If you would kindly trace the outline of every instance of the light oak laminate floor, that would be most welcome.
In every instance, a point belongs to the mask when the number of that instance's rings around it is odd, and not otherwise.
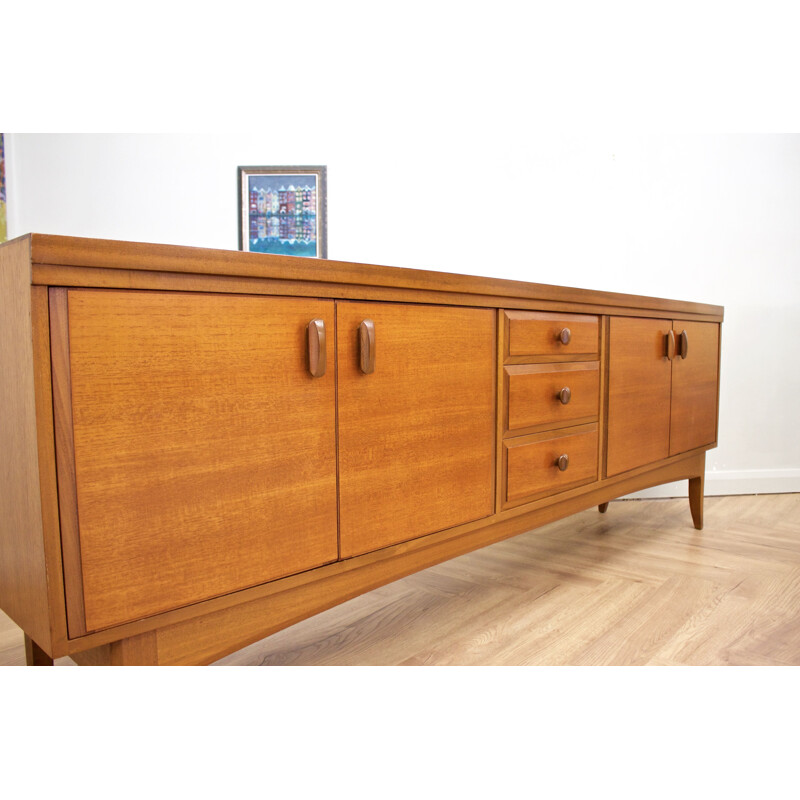
[[[593,509],[431,568],[350,601],[220,660],[222,665],[800,665],[800,494],[705,498],[705,530],[693,529],[687,499],[613,501],[605,515]],[[4,614],[0,618],[0,665],[24,663],[22,633]],[[56,664],[73,664],[67,657]]]

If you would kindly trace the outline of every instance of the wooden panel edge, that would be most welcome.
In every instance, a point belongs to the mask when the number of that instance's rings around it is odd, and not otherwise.
[[[51,354],[55,436],[56,468],[58,485],[61,538],[67,621],[70,638],[83,635],[86,631],[80,545],[72,409],[71,379],[70,374],[68,290],[62,288],[50,289]]]
[[[508,424],[508,377],[505,370],[504,363],[509,338],[508,316],[504,309],[497,309],[496,367],[497,381],[497,418],[495,452],[495,513],[499,512],[502,507],[505,491],[505,477],[503,441]]]
[[[493,349],[495,383],[493,393],[493,417],[494,421],[492,451],[494,460],[491,472],[491,499],[489,513],[490,517],[497,513],[498,507],[497,503],[498,483],[496,457],[498,450],[498,443],[502,437],[500,420],[503,415],[502,399],[498,382],[499,372],[502,368],[501,361],[498,357],[498,352],[501,345],[501,333],[499,329],[499,321],[500,314],[497,309],[492,309],[494,314],[493,337],[492,345]]]
[[[199,273],[298,281],[318,281],[320,265],[336,277],[333,283],[441,291],[504,297],[517,297],[533,300],[565,300],[579,305],[624,306],[633,303],[636,307],[681,313],[722,314],[722,307],[700,303],[567,287],[538,284],[522,281],[322,259],[293,257],[151,243],[125,242],[75,237],[31,234],[32,261],[37,264],[96,267],[127,270],[144,268],[152,272]]]
[[[7,467],[0,471],[0,607],[38,646],[50,654],[52,650],[50,614],[48,599],[47,561],[43,537],[39,455],[40,437],[37,400],[36,369],[34,347],[39,335],[33,329],[31,281],[30,238],[22,237],[0,246],[0,291],[3,307],[0,317],[0,402],[0,452]]]
[[[562,427],[555,428],[551,425],[542,431],[525,435],[518,435],[508,438],[504,441],[504,446],[510,449],[538,442],[586,433],[592,433],[596,432],[598,427],[596,415],[592,415],[590,421],[581,423],[576,422],[572,422]]]
[[[504,370],[510,375],[535,374],[552,371],[569,373],[575,371],[598,371],[600,362],[599,358],[582,361],[569,361],[511,364],[504,364]]]
[[[139,269],[117,270],[99,267],[62,266],[50,264],[33,264],[33,284],[79,288],[122,288],[156,291],[190,291],[281,296],[314,297],[368,302],[373,301],[424,303],[484,307],[572,314],[611,314],[619,316],[645,316],[668,319],[677,318],[673,310],[646,309],[635,305],[621,306],[578,303],[564,299],[468,293],[439,289],[425,289],[328,282],[317,280],[300,281],[267,277],[256,277],[150,271]],[[720,322],[721,314],[680,313],[681,320]],[[516,359],[525,361],[526,357],[512,357],[510,364]]]
[[[599,467],[599,476],[601,480],[607,478],[607,464],[608,406],[609,369],[610,359],[609,347],[610,337],[610,315],[601,317],[600,372],[600,380],[599,413],[600,429],[598,461]]]
[[[63,577],[55,448],[55,435],[50,348],[49,294],[47,288],[39,286],[31,286],[36,405],[39,465],[39,479],[42,513],[43,535],[51,632],[51,654],[56,658],[66,654],[67,629]]]

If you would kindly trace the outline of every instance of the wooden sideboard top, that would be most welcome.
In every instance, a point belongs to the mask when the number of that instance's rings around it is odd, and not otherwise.
[[[34,270],[33,283],[53,284],[54,268],[83,268],[280,281],[285,282],[324,284],[331,289],[344,286],[461,295],[465,304],[498,306],[545,303],[569,304],[578,310],[615,312],[624,309],[657,312],[657,317],[672,313],[721,322],[725,309],[717,305],[567,287],[513,280],[347,262],[172,245],[131,242],[33,233],[8,242],[5,247],[29,239],[32,265],[48,270]]]

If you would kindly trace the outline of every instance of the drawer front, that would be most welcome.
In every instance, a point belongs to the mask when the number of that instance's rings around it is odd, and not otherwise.
[[[527,437],[520,437],[505,443],[507,472],[506,501],[511,504],[524,499],[532,499],[562,491],[597,479],[598,453],[598,429],[594,424],[590,429],[558,437],[548,433]],[[561,471],[557,463],[562,454],[568,457],[567,469]]]
[[[599,351],[599,326],[598,317],[592,315],[556,314],[539,312],[505,311],[505,315],[507,327],[508,357],[531,356],[557,356],[596,355]]]
[[[507,431],[512,432],[539,426],[558,427],[596,420],[599,406],[599,362],[571,362],[570,363],[511,366],[505,368],[508,384],[508,406]]]

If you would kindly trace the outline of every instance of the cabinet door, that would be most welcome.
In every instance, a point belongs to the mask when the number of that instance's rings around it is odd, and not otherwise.
[[[673,325],[680,353],[682,333],[687,346],[685,358],[678,354],[672,362],[672,405],[670,443],[670,455],[675,455],[705,445],[713,444],[716,440],[718,393],[718,363],[720,326],[716,323],[675,321]]]
[[[494,511],[495,363],[496,319],[494,310],[382,303],[337,302],[338,420],[341,555],[346,558],[487,516]],[[366,375],[361,369],[359,327],[367,319],[374,323],[374,371]]]
[[[80,572],[85,610],[85,628],[91,631],[151,615],[310,568],[337,559],[335,432],[335,379],[331,349],[327,374],[314,379],[307,370],[307,324],[314,318],[323,319],[333,335],[334,301],[178,293],[70,290],[68,296],[69,376],[71,384],[79,565],[67,565],[68,573]]]
[[[666,356],[665,338],[671,328],[671,320],[611,317],[609,332],[609,370],[607,476],[612,476],[640,466],[668,457],[670,442],[670,401],[671,363]]]

